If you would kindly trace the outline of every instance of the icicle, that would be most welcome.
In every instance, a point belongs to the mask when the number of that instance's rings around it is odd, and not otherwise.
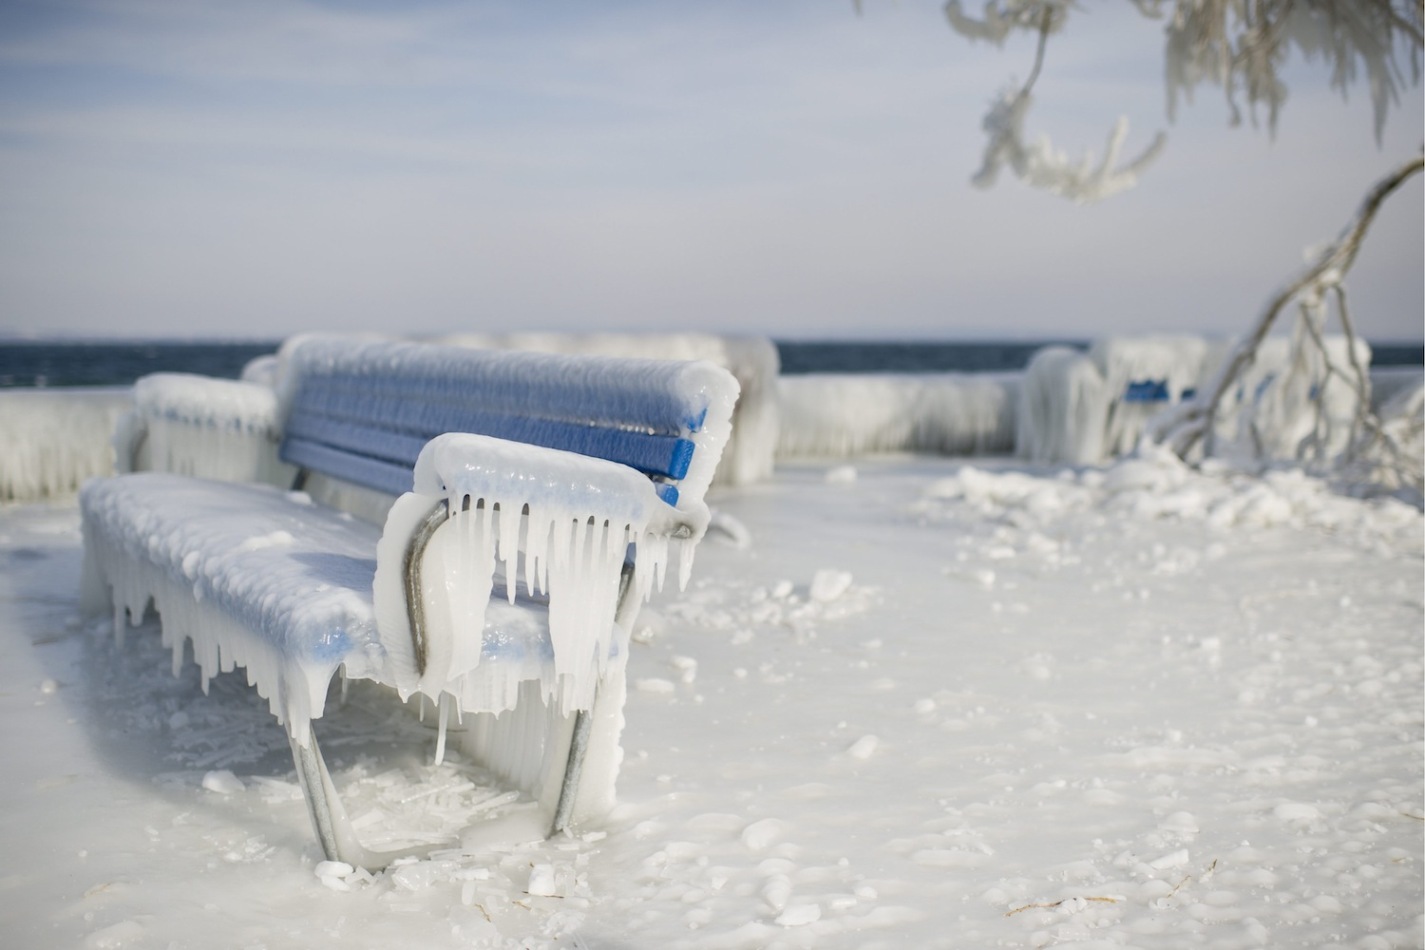
[[[437,740],[434,758],[434,766],[438,767],[443,764],[445,752],[450,704],[448,694],[442,694],[437,701],[438,715],[438,725]]]
[[[498,502],[499,512],[499,556],[504,565],[508,602],[513,605],[516,599],[517,589],[518,558],[520,547],[520,536],[522,503],[505,498]]]

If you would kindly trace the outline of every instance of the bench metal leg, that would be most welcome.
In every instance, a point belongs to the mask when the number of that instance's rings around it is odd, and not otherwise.
[[[598,695],[597,690],[590,709],[576,711],[571,735],[569,750],[559,795],[549,833],[551,837],[566,830],[573,811],[584,759],[588,750],[594,712],[597,707]],[[621,572],[619,593],[615,615],[616,622],[631,625],[638,606],[637,593],[633,585],[634,565],[631,560],[626,560]]]
[[[587,750],[592,721],[592,711],[580,710],[575,713],[568,756],[559,796],[549,834],[553,837],[566,829],[573,809],[584,758]]]
[[[427,845],[389,851],[374,851],[363,847],[352,828],[323,758],[314,733],[310,733],[308,745],[303,747],[289,737],[296,772],[305,797],[315,832],[327,860],[342,862],[371,871],[378,871],[397,859],[410,856],[423,857],[436,847]]]

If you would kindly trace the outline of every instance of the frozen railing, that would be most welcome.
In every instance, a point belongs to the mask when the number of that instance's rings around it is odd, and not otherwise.
[[[115,461],[109,437],[117,422],[132,406],[128,389],[100,389],[24,389],[0,390],[0,481],[0,501],[28,501],[73,495],[87,478],[112,473]]]
[[[1193,396],[1215,373],[1230,350],[1229,343],[1190,337],[1115,337],[1096,342],[1086,355],[1060,346],[1039,351],[1031,361],[1023,379],[1016,444],[1018,455],[1035,461],[1097,464],[1134,450],[1152,418],[1166,407]],[[1220,407],[1214,427],[1215,452],[1269,459],[1299,458],[1305,447],[1330,455],[1343,449],[1361,396],[1353,380],[1327,371],[1324,356],[1317,346],[1286,338],[1270,338],[1259,348],[1255,361]],[[1350,374],[1355,366],[1370,370],[1370,347],[1359,339],[1352,354],[1344,337],[1325,337],[1325,353],[1337,369]]]
[[[781,422],[777,448],[778,457],[842,457],[885,452],[920,452],[953,455],[1006,454],[1014,447],[1018,379],[1010,374],[815,374],[788,376],[780,378]]]

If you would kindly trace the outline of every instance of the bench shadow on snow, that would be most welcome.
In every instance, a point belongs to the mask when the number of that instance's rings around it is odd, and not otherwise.
[[[159,619],[151,607],[140,626],[128,626],[117,639],[109,619],[92,619],[84,624],[78,662],[82,677],[74,704],[98,759],[109,774],[152,790],[183,810],[212,810],[214,817],[238,821],[253,835],[290,840],[291,846],[319,857],[293,766],[286,732],[241,669],[212,677],[205,692],[189,643],[182,646],[182,663],[174,676],[172,650],[162,644]],[[407,789],[427,787],[438,771],[467,785],[494,786],[494,780],[451,748],[442,767],[432,766],[436,717],[428,708],[423,723],[416,700],[404,705],[392,691],[361,680],[342,685],[338,677],[329,691],[325,714],[313,723],[338,786],[343,787],[354,816],[373,808],[385,811],[411,795]],[[428,836],[443,841],[456,829],[445,828]]]

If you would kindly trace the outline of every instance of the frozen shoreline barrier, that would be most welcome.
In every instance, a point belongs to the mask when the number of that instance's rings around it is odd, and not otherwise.
[[[133,405],[129,388],[69,389],[22,389],[0,390],[0,443],[5,449],[0,455],[0,501],[32,501],[73,495],[85,479],[114,471],[114,451],[110,442],[116,423]]]
[[[443,342],[483,348],[707,360],[727,368],[743,387],[717,484],[749,484],[769,477],[776,459],[852,457],[868,453],[917,452],[955,455],[1014,455],[1038,464],[1099,465],[1133,449],[1149,419],[1205,383],[1228,352],[1227,344],[1190,337],[1119,337],[1097,342],[1088,352],[1056,345],[1039,350],[1022,373],[826,374],[779,376],[776,348],[769,339],[695,334],[516,334],[448,337]],[[0,436],[9,449],[0,459],[0,501],[25,501],[72,495],[86,478],[115,470],[110,438],[117,423],[121,454],[144,453],[169,457],[157,466],[197,474],[242,469],[241,478],[264,477],[251,469],[275,465],[273,450],[280,433],[279,406],[255,413],[242,440],[205,433],[206,421],[172,412],[164,394],[179,380],[151,390],[0,389]],[[1315,426],[1323,426],[1323,445],[1328,451],[1340,445],[1356,407],[1356,393],[1338,376],[1322,382],[1321,366],[1303,366],[1287,339],[1272,339],[1228,402],[1215,432],[1220,445],[1244,451],[1258,443],[1267,457],[1290,457]],[[1418,429],[1425,370],[1419,367],[1370,368],[1370,349],[1360,343],[1355,358],[1370,371],[1372,405],[1395,431]],[[250,400],[279,385],[281,362],[274,356],[251,364],[242,384],[226,380],[207,381],[236,399]],[[1339,366],[1349,363],[1343,339],[1331,338],[1326,345]],[[142,424],[120,421],[137,397]]]
[[[1021,378],[1016,374],[945,374],[812,374],[782,377],[778,382],[782,420],[776,447],[777,457],[839,457],[892,452],[918,452],[951,455],[1009,454],[1014,449],[1016,409]]]

